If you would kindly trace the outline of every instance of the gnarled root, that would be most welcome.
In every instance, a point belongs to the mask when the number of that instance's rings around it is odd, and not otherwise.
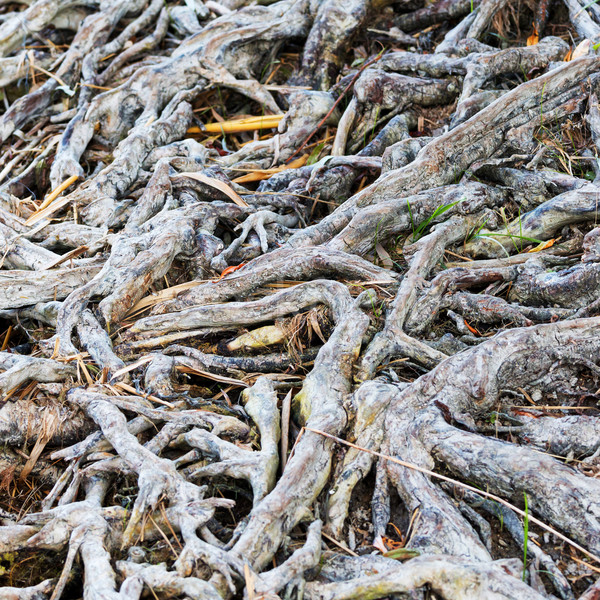
[[[600,124],[598,93],[600,10],[593,1],[565,0],[567,10],[541,2],[475,1],[304,0],[246,1],[91,0],[80,6],[65,0],[34,0],[2,6],[0,18],[0,140],[0,444],[0,570],[9,578],[0,598],[59,598],[64,595],[113,600],[176,596],[215,600],[286,598],[336,599],[401,597],[539,599],[552,592],[566,600],[598,596],[592,570],[600,560],[599,415],[596,405],[600,376],[600,229],[597,225]],[[391,39],[411,50],[376,52]]]
[[[188,477],[195,479],[220,475],[225,475],[230,477],[246,479],[250,482],[253,492],[253,499],[255,506],[274,487],[279,460],[280,418],[277,408],[277,399],[269,379],[263,377],[258,379],[254,386],[244,391],[245,401],[245,409],[257,426],[260,433],[261,450],[257,452],[246,451],[233,444],[221,439],[216,435],[201,429],[196,428],[182,436],[181,441],[198,450],[203,455],[216,455],[218,461],[197,469],[192,467],[186,469]]]
[[[521,564],[515,559],[497,561],[493,563],[475,563],[454,557],[440,556],[423,556],[413,559],[401,566],[391,565],[388,571],[382,573],[330,584],[308,584],[307,589],[308,597],[312,600],[352,600],[356,598],[373,599],[381,598],[398,593],[407,593],[427,585],[444,598],[487,598],[495,600],[508,600],[514,598],[523,598],[529,600],[540,600],[545,597],[535,592],[519,578]]]

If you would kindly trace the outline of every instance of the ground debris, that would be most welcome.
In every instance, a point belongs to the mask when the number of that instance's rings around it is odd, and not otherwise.
[[[140,598],[360,600],[382,598],[495,599],[598,599],[600,563],[600,227],[599,7],[583,0],[461,0],[457,1],[281,0],[256,4],[245,0],[110,0],[77,5],[63,0],[0,3],[0,583],[0,599]]]

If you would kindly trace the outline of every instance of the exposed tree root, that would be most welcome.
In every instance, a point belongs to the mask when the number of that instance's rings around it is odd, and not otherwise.
[[[417,2],[306,0],[200,2],[36,0],[0,6],[0,81],[4,103],[0,117],[0,439],[0,599],[230,598],[340,600],[380,598],[485,599],[597,599],[600,562],[600,415],[597,404],[600,381],[599,73],[600,11],[594,3],[501,0]],[[390,39],[409,51],[390,49]]]

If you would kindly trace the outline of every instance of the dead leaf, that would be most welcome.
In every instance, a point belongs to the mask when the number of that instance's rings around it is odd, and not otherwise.
[[[312,329],[324,344],[326,343],[326,339],[323,334],[320,327],[317,316],[313,310],[308,313],[309,324]]]
[[[574,60],[583,56],[587,56],[589,53],[591,43],[589,39],[586,39],[580,43],[575,49],[572,54],[571,60]]]
[[[378,536],[374,541],[372,545],[378,550],[384,554],[388,552],[388,548],[385,545],[381,536]]]
[[[553,246],[556,241],[556,239],[552,239],[545,242],[540,243],[539,245],[529,250],[528,253],[535,253],[543,250]]]
[[[393,262],[389,254],[383,247],[380,243],[377,243],[375,249],[378,256],[382,264],[385,268],[390,269],[393,267]]]
[[[36,443],[20,475],[20,479],[22,480],[26,479],[33,469],[46,445],[50,440],[58,428],[59,422],[59,418],[57,413],[47,408],[46,407]]]
[[[206,176],[200,173],[188,172],[184,172],[179,174],[180,177],[188,177],[217,189],[225,194],[237,205],[241,207],[248,207],[249,205],[227,184],[217,179]]]

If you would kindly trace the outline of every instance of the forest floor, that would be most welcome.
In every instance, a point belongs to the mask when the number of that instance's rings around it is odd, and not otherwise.
[[[161,598],[277,600],[600,599],[600,57],[600,3],[579,0],[280,0],[259,5],[242,0],[0,0],[0,586],[0,600]]]

